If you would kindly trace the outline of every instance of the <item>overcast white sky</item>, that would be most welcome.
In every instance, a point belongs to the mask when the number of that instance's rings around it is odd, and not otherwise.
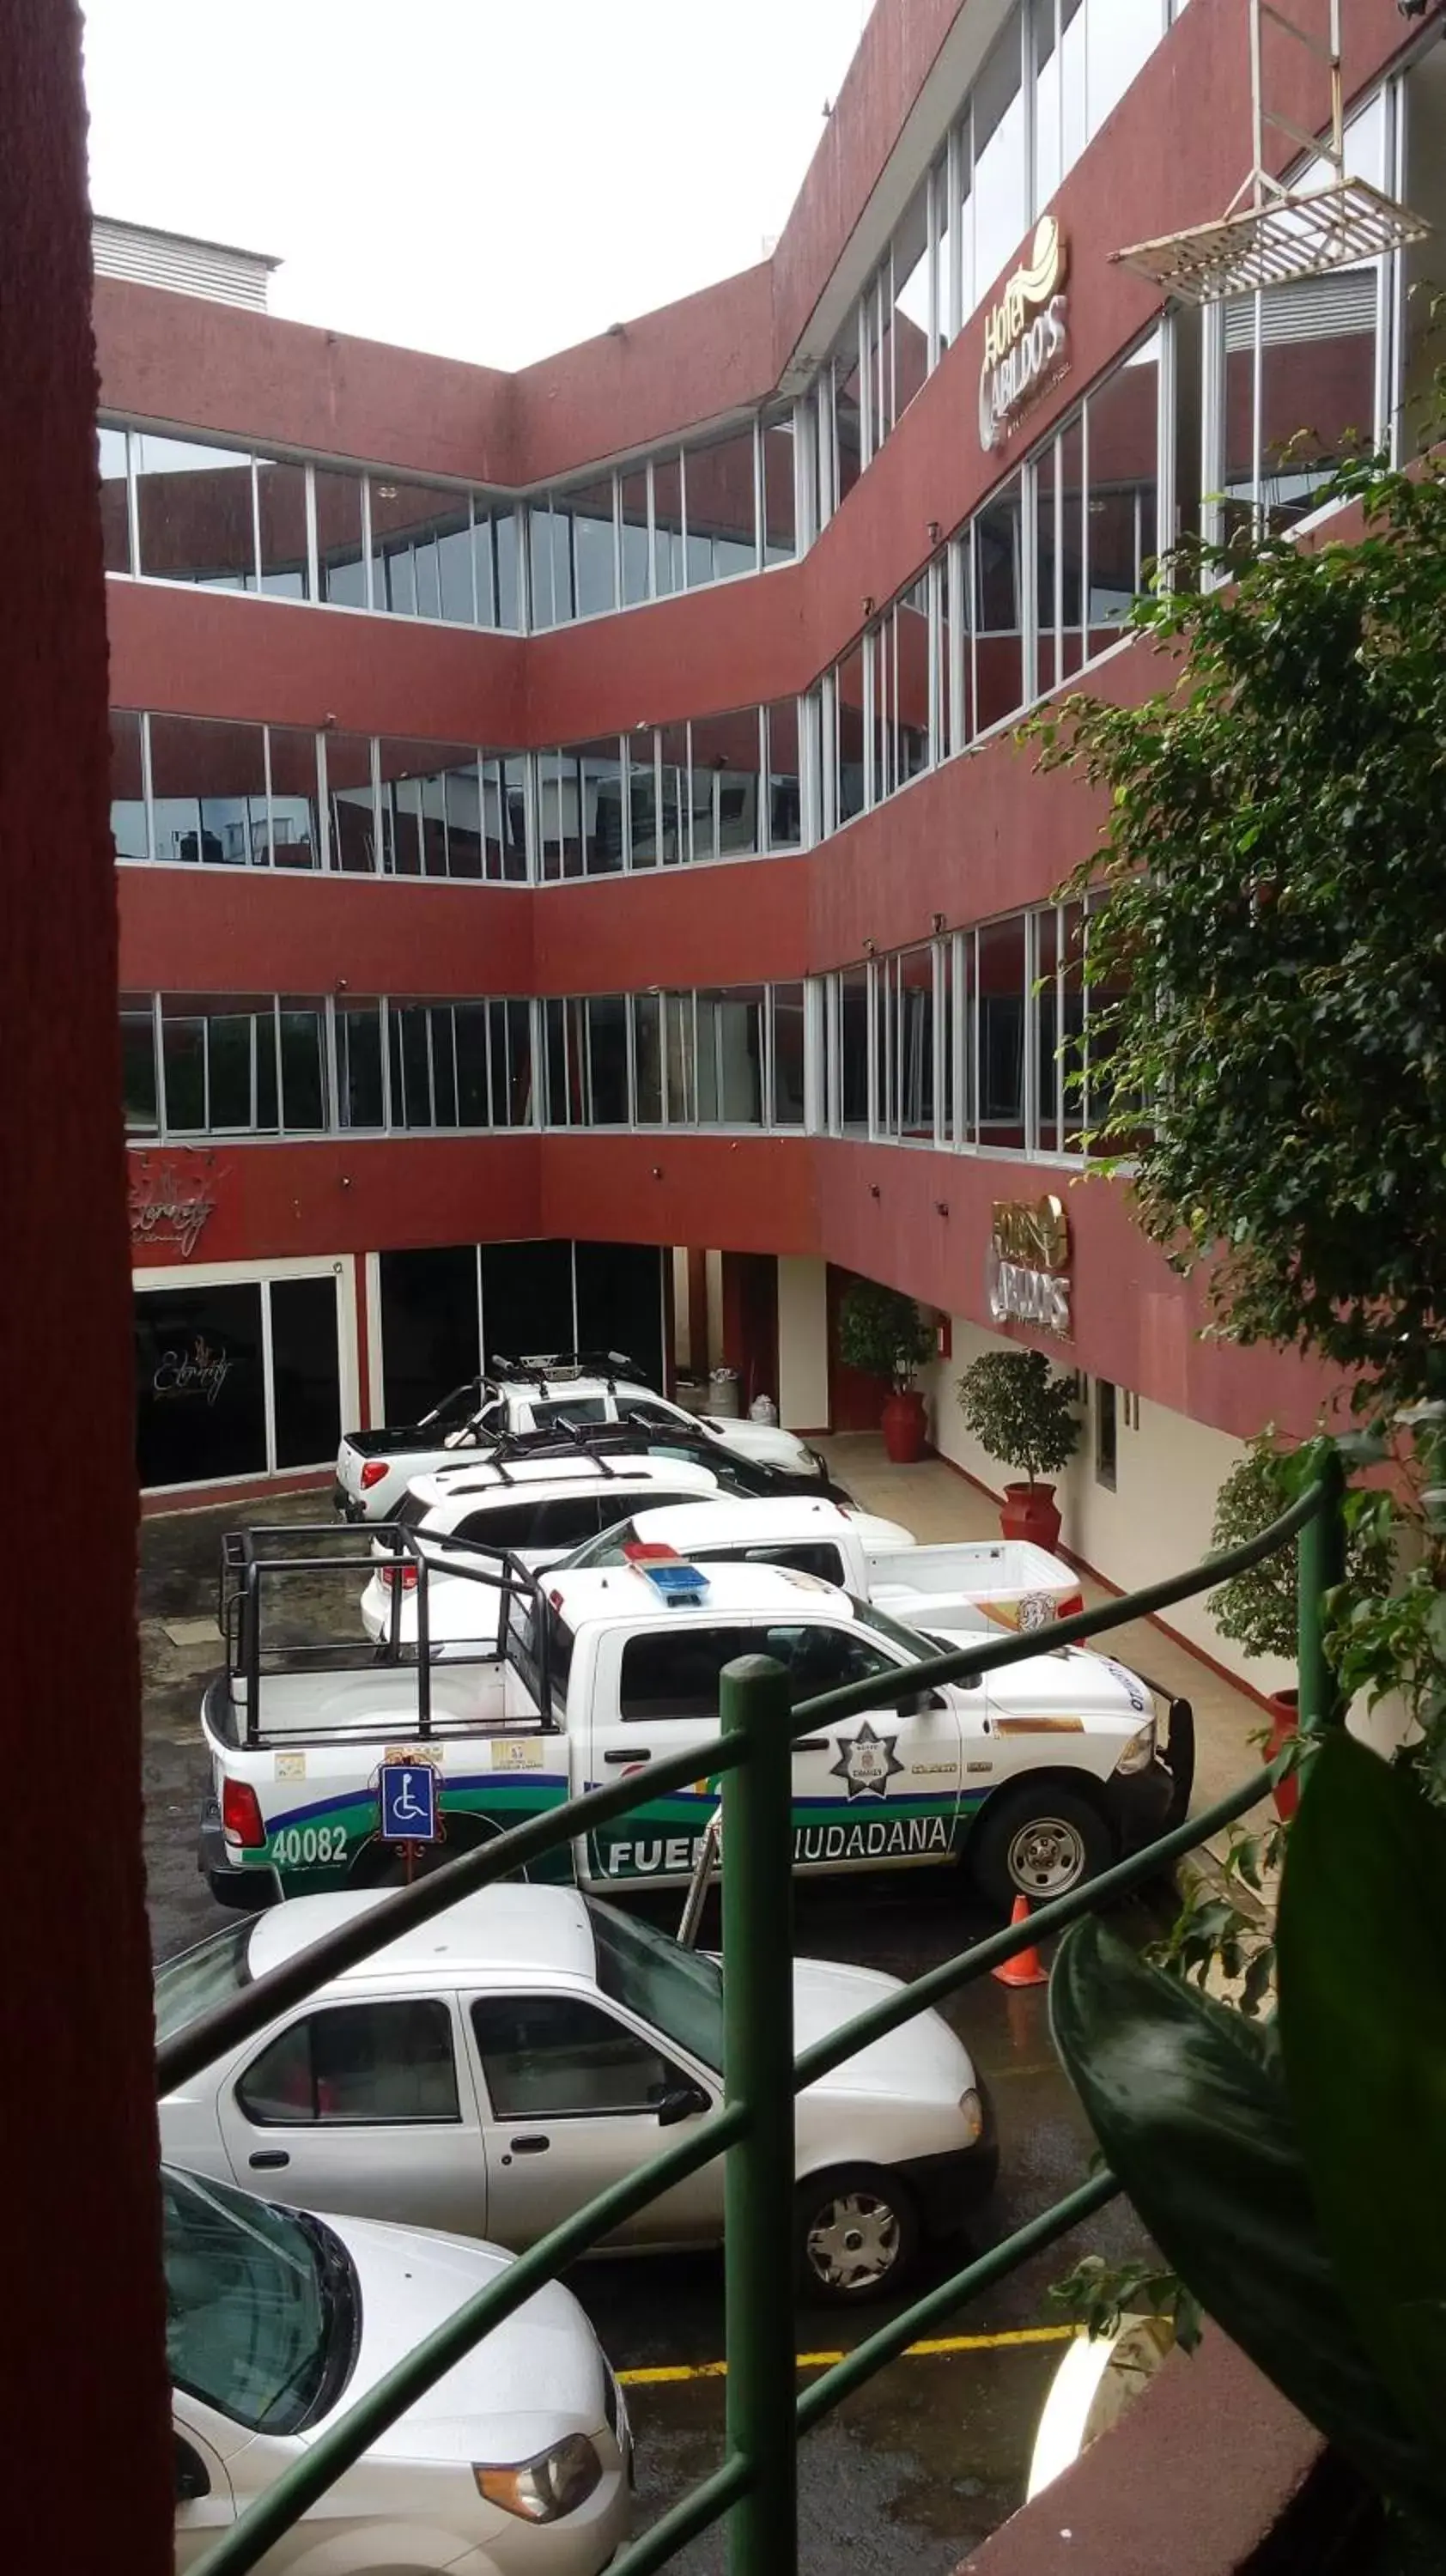
[[[92,0],[85,10],[92,198],[96,211],[280,255],[271,309],[295,318],[501,366],[518,366],[755,262],[782,227],[866,19],[871,0],[504,0]]]

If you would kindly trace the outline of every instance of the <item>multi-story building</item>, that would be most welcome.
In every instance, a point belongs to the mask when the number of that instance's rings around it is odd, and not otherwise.
[[[982,1477],[952,1396],[960,1365],[1005,1331],[1080,1374],[1088,1435],[1066,1481],[1068,1543],[1107,1578],[1133,1583],[1198,1556],[1234,1445],[1266,1421],[1308,1429],[1329,1389],[1293,1359],[1200,1340],[1201,1303],[1133,1230],[1124,1185],[1089,1173],[1081,1151],[1091,1060],[1082,906],[1056,897],[1100,823],[1077,780],[1038,774],[1013,737],[1022,712],[1070,684],[1132,697],[1157,677],[1119,623],[1161,543],[1251,509],[1291,526],[1350,435],[1406,445],[1430,243],[1221,303],[1178,308],[1112,253],[1220,213],[1250,158],[1245,0],[879,0],[782,238],[764,265],[511,376],[270,318],[263,261],[104,226],[96,290],[142,1484],[172,1500],[291,1483],[326,1469],[341,1423],[409,1416],[497,1349],[617,1343],[656,1367],[727,1359],[797,1427],[859,1428],[878,1404],[833,1355],[836,1296],[850,1272],[896,1283],[941,1317],[931,1410],[937,1447]],[[1348,165],[1429,218],[1446,195],[1446,59],[1385,0],[1348,12]],[[1323,123],[1324,74],[1305,50],[1277,76],[1298,126]],[[1005,1215],[1056,1200],[1043,1231]]]

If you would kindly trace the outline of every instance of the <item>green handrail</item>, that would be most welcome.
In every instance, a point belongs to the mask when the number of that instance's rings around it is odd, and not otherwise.
[[[867,2043],[1191,1849],[1267,1795],[1279,1766],[1259,1771],[1213,1807],[1090,1882],[931,1971],[793,2060],[790,1983],[777,1969],[792,1947],[791,1740],[820,1721],[887,1704],[889,1676],[834,1692],[791,1711],[782,1668],[761,1657],[728,1666],[722,1680],[723,1734],[507,1834],[387,1899],[158,2050],[158,2077],[164,2092],[270,2021],[278,2011],[469,1891],[673,1785],[719,1774],[724,1810],[725,2107],[534,2245],[387,2373],[205,2554],[195,2576],[240,2576],[406,2409],[538,2288],[657,2195],[727,2151],[725,2272],[729,2450],[721,2467],[619,2556],[612,2576],[644,2576],[726,2510],[730,2576],[792,2576],[796,2563],[795,2438],[941,2317],[1101,2208],[1119,2189],[1111,2174],[1099,2174],[913,2304],[794,2400],[792,2310],[793,2096]],[[1324,1595],[1344,1564],[1343,1476],[1337,1454],[1322,1443],[1311,1485],[1265,1533],[1187,1573],[1051,1628],[1050,1646],[1101,1633],[1213,1586],[1300,1536],[1300,1718],[1305,1731],[1337,1721],[1342,1709],[1323,1651]],[[918,1664],[919,1687],[1010,1664],[1042,1650],[1034,1635],[995,1640]]]

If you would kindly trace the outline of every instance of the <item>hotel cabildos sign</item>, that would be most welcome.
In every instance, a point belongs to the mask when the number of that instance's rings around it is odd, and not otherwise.
[[[1071,1242],[1069,1221],[1060,1198],[1050,1195],[1033,1202],[994,1202],[991,1236],[987,1260],[987,1290],[990,1315],[996,1322],[1019,1321],[1066,1339],[1071,1335]]]
[[[1007,282],[1001,301],[986,314],[984,356],[979,387],[979,424],[981,445],[987,452],[1001,443],[1024,410],[1063,372],[1068,352],[1067,299],[1063,291],[1068,262],[1066,241],[1054,217],[1045,215],[1036,228],[1029,263],[1020,265]]]

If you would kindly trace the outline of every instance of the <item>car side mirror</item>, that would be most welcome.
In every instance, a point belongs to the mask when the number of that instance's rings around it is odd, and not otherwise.
[[[895,1714],[901,1719],[915,1717],[928,1713],[946,1711],[948,1703],[943,1694],[936,1690],[920,1690],[906,1696],[896,1704]]]
[[[689,2080],[680,2078],[665,2087],[656,2105],[657,2120],[660,2127],[676,2125],[689,2118],[706,2114],[711,2107],[709,2097],[700,2086]]]

